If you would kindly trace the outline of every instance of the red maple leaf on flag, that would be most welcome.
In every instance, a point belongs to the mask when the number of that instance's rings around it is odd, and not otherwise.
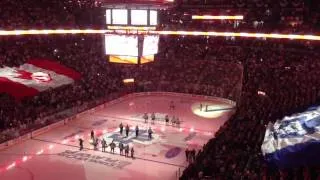
[[[42,72],[36,72],[34,73],[23,70],[16,70],[17,76],[14,77],[27,80],[34,80],[38,82],[43,82],[43,83],[52,81],[52,79],[50,75],[50,74]]]
[[[25,79],[28,80],[32,80],[32,73],[24,70],[16,70],[15,73],[17,73],[17,77],[16,75],[15,78]]]

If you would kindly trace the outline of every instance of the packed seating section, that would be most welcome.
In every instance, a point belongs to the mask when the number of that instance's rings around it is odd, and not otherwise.
[[[0,67],[21,65],[31,58],[41,58],[52,59],[81,73],[82,79],[73,84],[44,92],[35,97],[18,101],[5,94],[0,94],[0,142],[16,137],[31,129],[42,127],[52,122],[42,122],[43,118],[71,108],[96,105],[106,100],[118,97],[122,94],[138,91],[156,91],[160,90],[217,96],[237,100],[238,108],[236,113],[199,152],[195,161],[186,168],[180,179],[319,179],[320,169],[316,167],[304,167],[287,170],[274,169],[267,166],[262,157],[260,148],[263,138],[266,124],[270,121],[274,121],[288,114],[300,111],[307,106],[318,102],[320,94],[320,70],[319,42],[263,39],[204,37],[189,37],[167,36],[161,37],[159,53],[155,62],[139,66],[114,64],[108,63],[103,51],[103,41],[100,35],[61,35],[57,36],[32,36],[0,37]],[[311,4],[312,8],[304,8],[308,5],[303,1],[281,1],[278,11],[273,11],[272,1],[255,1],[255,11],[244,11],[252,6],[244,0],[225,1],[225,4],[236,3],[232,6],[233,12],[244,12],[245,20],[236,25],[234,21],[224,21],[205,23],[181,19],[181,13],[175,9],[170,12],[162,12],[160,17],[162,29],[171,29],[208,30],[311,34],[318,31],[319,21],[318,3]],[[1,0],[0,5],[1,9],[0,22],[1,29],[9,30],[18,29],[79,28],[84,27],[103,27],[103,12],[98,1],[18,1]],[[188,4],[181,3],[181,7],[194,4],[202,6],[211,5],[208,1],[184,1]],[[122,78],[136,78],[136,84],[130,87],[122,83]],[[277,15],[268,15],[268,8]],[[191,9],[189,13],[198,13]],[[237,92],[241,92],[241,100],[239,96]],[[254,19],[255,15],[262,18]],[[290,20],[295,23],[287,24]],[[265,95],[257,94],[262,91]],[[92,18],[98,16],[102,19]],[[241,86],[237,86],[241,81]]]

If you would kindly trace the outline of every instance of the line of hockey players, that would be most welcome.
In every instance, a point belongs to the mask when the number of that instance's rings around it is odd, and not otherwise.
[[[215,111],[211,109],[210,111],[209,107],[210,109],[210,105],[206,104],[204,104],[200,103],[200,105],[199,109],[202,113],[202,111],[206,112],[211,111]]]
[[[97,136],[96,138],[93,129],[90,134],[91,138],[91,143],[94,147],[94,150],[98,150],[98,146],[100,142],[101,146],[101,150],[102,152],[106,152],[106,147],[107,149],[108,145],[105,139],[99,140]],[[126,145],[121,142],[119,142],[118,146],[120,153],[120,155],[124,155],[125,157],[129,157],[129,150],[131,154],[131,158],[134,158],[134,149],[132,146],[130,150],[129,144]],[[127,137],[129,136],[129,129],[128,123],[124,129],[124,127],[122,123],[121,122],[119,126],[120,132],[120,133],[122,136],[125,129],[126,138]],[[110,150],[110,152],[114,154],[115,152],[116,144],[113,140],[110,144],[109,142]],[[152,140],[152,136],[153,132],[151,128],[152,127],[149,127],[148,132],[148,138]],[[83,146],[84,140],[80,138],[79,141],[80,151],[83,150],[84,147]],[[135,134],[137,138],[139,135],[139,129],[138,124],[135,128]]]
[[[165,120],[164,118],[166,125],[169,125],[171,123],[172,126],[180,127],[180,124],[181,122],[179,118],[180,117],[172,116],[171,121],[168,114],[166,115],[165,116]],[[148,123],[149,119],[149,117],[152,123],[153,124],[155,124],[156,117],[154,112],[150,114],[150,116],[147,114],[149,113],[144,113],[143,118],[145,123]]]
[[[123,135],[123,130],[125,130],[126,137],[130,136],[129,135],[129,131],[130,129],[127,123],[126,127],[125,128],[121,122],[119,126],[120,131],[120,135]],[[152,136],[153,132],[150,126],[148,129],[148,138],[151,139],[152,139]],[[138,125],[136,125],[135,130],[135,134],[137,138],[139,136],[139,132],[140,130]]]

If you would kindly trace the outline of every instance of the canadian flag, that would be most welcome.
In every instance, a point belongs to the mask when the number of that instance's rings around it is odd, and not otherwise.
[[[77,80],[81,78],[81,75],[77,72],[58,63],[58,62],[47,60],[36,59],[34,60],[30,60],[26,63],[18,67],[8,67],[0,68],[0,93],[7,93],[13,96],[17,99],[21,99],[28,96],[36,96],[39,92],[47,90],[50,88],[56,88],[60,86],[70,84]]]

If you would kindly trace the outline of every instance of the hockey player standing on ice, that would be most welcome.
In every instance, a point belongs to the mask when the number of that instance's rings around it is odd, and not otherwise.
[[[91,140],[94,140],[94,131],[92,129],[90,135],[91,136]],[[93,143],[94,143],[94,142],[93,141]]]
[[[139,134],[139,128],[137,124],[135,128],[136,136],[137,138]]]
[[[102,152],[106,152],[105,151],[107,144],[105,140],[106,139],[102,139],[101,143],[102,147]]]
[[[152,139],[152,134],[153,132],[150,126],[148,130],[148,135],[149,139]]]
[[[133,160],[134,156],[134,148],[132,146],[131,151],[131,157]]]
[[[119,126],[120,130],[120,134],[122,135],[123,131],[123,126],[122,121]]]
[[[178,116],[176,119],[176,122],[175,122],[178,128],[179,126],[180,128],[180,120]]]
[[[80,151],[83,150],[83,141],[80,137],[79,141]]]
[[[143,117],[145,121],[146,124],[148,121],[148,114],[146,112]]]
[[[155,121],[155,115],[154,111],[151,115],[152,122],[154,125]]]
[[[129,155],[129,146],[128,144],[125,148],[125,156],[128,157]]]
[[[114,155],[114,152],[116,145],[113,140],[110,144],[111,151]]]
[[[173,127],[175,124],[176,120],[175,116],[173,116],[171,122]]]
[[[129,133],[129,127],[127,123],[125,130],[126,132],[126,137],[128,137]]]
[[[169,116],[167,115],[166,114],[165,119],[166,125],[168,125],[169,121]]]
[[[169,110],[174,110],[175,108],[174,102],[172,100],[170,103]]]
[[[94,150],[98,150],[98,146],[99,140],[100,139],[96,138],[93,143],[94,145]]]
[[[122,142],[119,142],[120,155],[123,155],[123,152],[124,146]]]

